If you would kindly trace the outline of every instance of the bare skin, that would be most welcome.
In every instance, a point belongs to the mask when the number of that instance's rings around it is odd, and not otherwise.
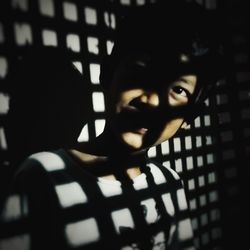
[[[93,140],[81,144],[73,150],[70,151],[72,155],[78,159],[91,172],[100,177],[116,180],[117,179],[132,179],[141,174],[140,166],[145,159],[147,151],[150,147],[158,145],[163,142],[174,136],[179,129],[186,126],[184,118],[180,115],[168,118],[168,112],[180,107],[184,107],[189,104],[189,100],[195,90],[198,78],[194,75],[182,75],[172,82],[160,88],[152,86],[148,89],[141,83],[136,85],[122,80],[127,71],[118,71],[114,75],[113,81],[108,93],[109,98],[109,102],[107,106],[107,116],[105,128],[102,134]],[[93,168],[98,169],[99,166],[106,167],[106,171],[92,171]]]

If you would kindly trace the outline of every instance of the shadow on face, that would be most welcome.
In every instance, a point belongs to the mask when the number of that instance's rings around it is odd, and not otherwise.
[[[197,76],[193,74],[174,73],[175,69],[167,68],[164,73],[161,71],[162,67],[157,68],[157,64],[151,61],[149,56],[129,57],[120,62],[114,73],[114,77],[109,89],[108,120],[115,133],[123,142],[131,147],[138,149],[146,148],[160,143],[172,137],[183,124],[185,115],[190,107],[197,84]]]

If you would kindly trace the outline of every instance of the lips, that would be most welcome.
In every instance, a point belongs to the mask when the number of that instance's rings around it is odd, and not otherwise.
[[[141,135],[145,135],[147,133],[148,129],[146,128],[139,128],[141,129],[137,129],[133,132],[140,134]]]
[[[151,119],[149,114],[140,110],[135,107],[131,106],[127,106],[122,109],[120,113],[116,115],[116,120],[119,124],[120,128],[124,131],[132,131],[139,134],[143,135],[147,133],[150,127],[151,127],[150,120]]]
[[[138,128],[133,130],[133,132],[138,133],[136,134],[144,135],[148,132],[149,128],[148,129],[149,123],[146,118],[145,114],[137,108],[133,106],[129,105],[124,109],[123,108],[122,112],[127,113],[128,116],[131,116],[132,122],[134,123],[135,127],[139,127]]]

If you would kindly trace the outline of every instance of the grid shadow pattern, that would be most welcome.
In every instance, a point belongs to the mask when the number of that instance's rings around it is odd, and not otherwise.
[[[232,70],[225,80],[218,82],[218,88],[215,96],[207,100],[207,109],[204,114],[196,118],[189,128],[183,131],[170,140],[150,149],[148,153],[149,157],[158,161],[176,170],[183,179],[191,212],[192,224],[195,234],[195,242],[197,249],[222,249],[224,244],[223,235],[231,235],[231,231],[227,227],[229,218],[236,221],[244,204],[244,197],[247,191],[247,178],[249,170],[249,163],[250,147],[249,143],[250,129],[250,89],[249,85],[250,77],[248,68],[249,62],[248,35],[245,28],[240,25],[245,21],[240,14],[232,19],[232,32],[228,44],[228,50],[230,54]],[[1,158],[1,170],[2,174],[8,166],[8,146],[4,130],[9,98],[8,88],[5,84],[5,78],[14,56],[24,53],[27,48],[37,45],[59,47],[69,50],[72,61],[92,90],[92,120],[84,126],[79,137],[79,141],[86,141],[101,133],[105,122],[105,100],[99,83],[100,61],[102,56],[111,52],[113,41],[113,33],[120,15],[125,10],[145,4],[152,4],[156,1],[136,0],[105,1],[49,0],[14,0],[1,2],[0,33],[0,78],[1,82],[0,103],[0,136]],[[198,2],[209,9],[219,8],[226,11],[227,5],[220,5],[215,1],[205,1],[199,0]]]

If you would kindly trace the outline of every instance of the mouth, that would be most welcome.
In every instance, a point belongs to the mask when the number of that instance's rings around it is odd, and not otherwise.
[[[145,112],[142,111],[136,107],[129,105],[125,107],[124,107],[118,115],[118,117],[117,117],[121,126],[122,126],[125,131],[129,131],[137,134],[144,135],[149,131],[150,127],[150,115]]]
[[[148,132],[148,128],[138,128],[140,129],[136,129],[132,132],[138,133],[136,134],[144,135]]]

